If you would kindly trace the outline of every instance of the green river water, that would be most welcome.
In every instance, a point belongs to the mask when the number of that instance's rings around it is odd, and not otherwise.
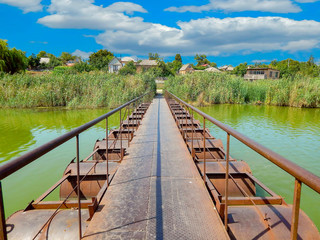
[[[320,176],[320,109],[303,109],[283,107],[244,105],[212,105],[214,106],[200,108],[204,112],[225,123],[256,141],[278,153],[317,175]],[[0,109],[0,160],[1,164],[41,145],[105,113],[108,109],[70,110],[57,108],[53,109]],[[7,217],[14,212],[25,207],[33,199],[37,198],[60,178],[69,162],[75,157],[75,140],[73,139],[58,148],[3,180],[4,201]],[[234,158],[244,160],[249,164],[254,175],[272,190],[283,197],[287,203],[292,203],[294,180],[291,176],[268,161],[235,139],[231,137],[231,154]],[[304,185],[302,189],[302,197],[301,204],[303,209],[320,229],[320,196]],[[80,135],[80,155],[83,159],[92,151],[95,141],[105,136],[105,121]],[[206,125],[214,136],[222,139],[225,145],[226,139],[226,134],[211,124],[207,122]],[[114,128],[118,126],[119,118],[116,114],[109,121],[110,127]],[[58,200],[58,190],[46,199],[53,200]]]

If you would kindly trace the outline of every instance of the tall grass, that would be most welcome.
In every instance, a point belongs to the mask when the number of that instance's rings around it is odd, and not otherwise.
[[[25,74],[7,75],[0,76],[0,107],[14,107],[19,108],[42,107],[49,107],[64,106],[72,108],[85,108],[108,107],[114,107],[141,95],[147,91],[151,90],[155,91],[156,86],[153,76],[148,74],[122,77],[118,75],[108,74],[101,72],[89,72],[91,73],[71,74],[48,74],[33,76]]]
[[[198,106],[211,104],[228,103],[237,103],[241,104],[245,103],[258,104],[264,104],[284,106],[303,107],[320,107],[320,78],[313,78],[298,76],[292,79],[285,78],[277,80],[257,80],[252,82],[246,81],[242,78],[227,74],[200,72],[186,75],[171,77],[166,81],[165,86],[167,90],[188,101]]]

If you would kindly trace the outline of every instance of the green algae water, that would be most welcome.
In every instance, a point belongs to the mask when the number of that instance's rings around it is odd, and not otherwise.
[[[212,105],[214,106],[200,108],[204,112],[225,123],[254,140],[280,154],[317,175],[320,176],[320,109],[305,109],[269,106],[237,105]],[[58,108],[52,109],[0,109],[0,160],[2,164],[35,148],[107,112],[109,109],[69,110]],[[15,211],[25,208],[30,201],[36,199],[51,186],[60,179],[66,167],[76,155],[74,138],[49,153],[3,180],[4,202],[7,217]],[[235,139],[231,137],[231,154],[234,158],[244,160],[249,164],[254,175],[256,177],[275,192],[285,198],[286,203],[292,204],[293,195],[294,178],[259,155]],[[320,229],[320,196],[303,184],[301,204],[302,208]],[[94,144],[97,139],[102,139],[105,135],[105,120],[80,135],[80,158],[85,158],[93,149]],[[222,139],[226,144],[226,134],[207,121],[206,125],[214,136]],[[119,124],[119,115],[117,114],[109,119],[110,128],[116,128]],[[59,200],[58,191],[54,191],[46,200]]]
[[[228,125],[259,143],[292,161],[320,177],[320,109],[282,107],[270,106],[244,105],[226,105],[213,105],[209,107],[201,107],[200,110],[220,121]],[[288,204],[293,204],[294,181],[293,177],[246,146],[236,139],[231,137],[230,150],[231,156],[239,160],[244,160],[249,164],[254,176],[277,194],[283,197]],[[320,231],[320,195],[315,192],[303,184],[302,189],[301,207],[313,221]],[[222,139],[225,147],[226,145],[227,134],[209,122],[206,122],[206,126],[214,137]],[[198,115],[197,119],[202,120]]]
[[[108,112],[108,109],[72,110],[68,110],[60,108],[41,109],[0,109],[0,162],[3,164],[56,138],[67,132]],[[31,201],[36,199],[51,186],[61,178],[65,169],[70,162],[76,155],[76,144],[75,137],[67,142],[20,170],[11,175],[2,181],[6,217],[9,217],[13,212],[25,208]],[[105,134],[106,121],[103,121],[80,134],[80,158],[83,159],[89,155],[92,151],[96,140],[104,138]],[[115,114],[109,118],[109,129],[119,127],[119,114]],[[59,200],[59,190],[55,190],[46,200]]]

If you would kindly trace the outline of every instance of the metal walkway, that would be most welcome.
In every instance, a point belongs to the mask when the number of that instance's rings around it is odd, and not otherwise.
[[[124,158],[103,199],[84,235],[84,239],[217,239],[229,239],[224,227],[194,163],[180,134],[164,98],[159,97],[154,99],[146,114],[144,119],[128,149],[129,155]]]

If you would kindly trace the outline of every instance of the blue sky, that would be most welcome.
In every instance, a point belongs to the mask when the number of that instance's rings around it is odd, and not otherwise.
[[[44,50],[58,56],[64,51],[85,57],[92,52],[102,49],[107,49],[117,56],[136,56],[141,59],[146,58],[149,52],[157,52],[167,61],[171,61],[176,53],[181,53],[184,63],[193,62],[195,53],[208,55],[209,60],[216,62],[218,66],[229,64],[235,66],[242,62],[254,63],[254,61],[269,62],[275,59],[282,60],[289,57],[301,61],[307,61],[311,54],[320,62],[320,0],[170,0],[156,1],[134,0],[127,2],[122,2],[110,0],[0,0],[0,16],[2,24],[0,38],[8,40],[9,46],[26,51],[28,55]]]

